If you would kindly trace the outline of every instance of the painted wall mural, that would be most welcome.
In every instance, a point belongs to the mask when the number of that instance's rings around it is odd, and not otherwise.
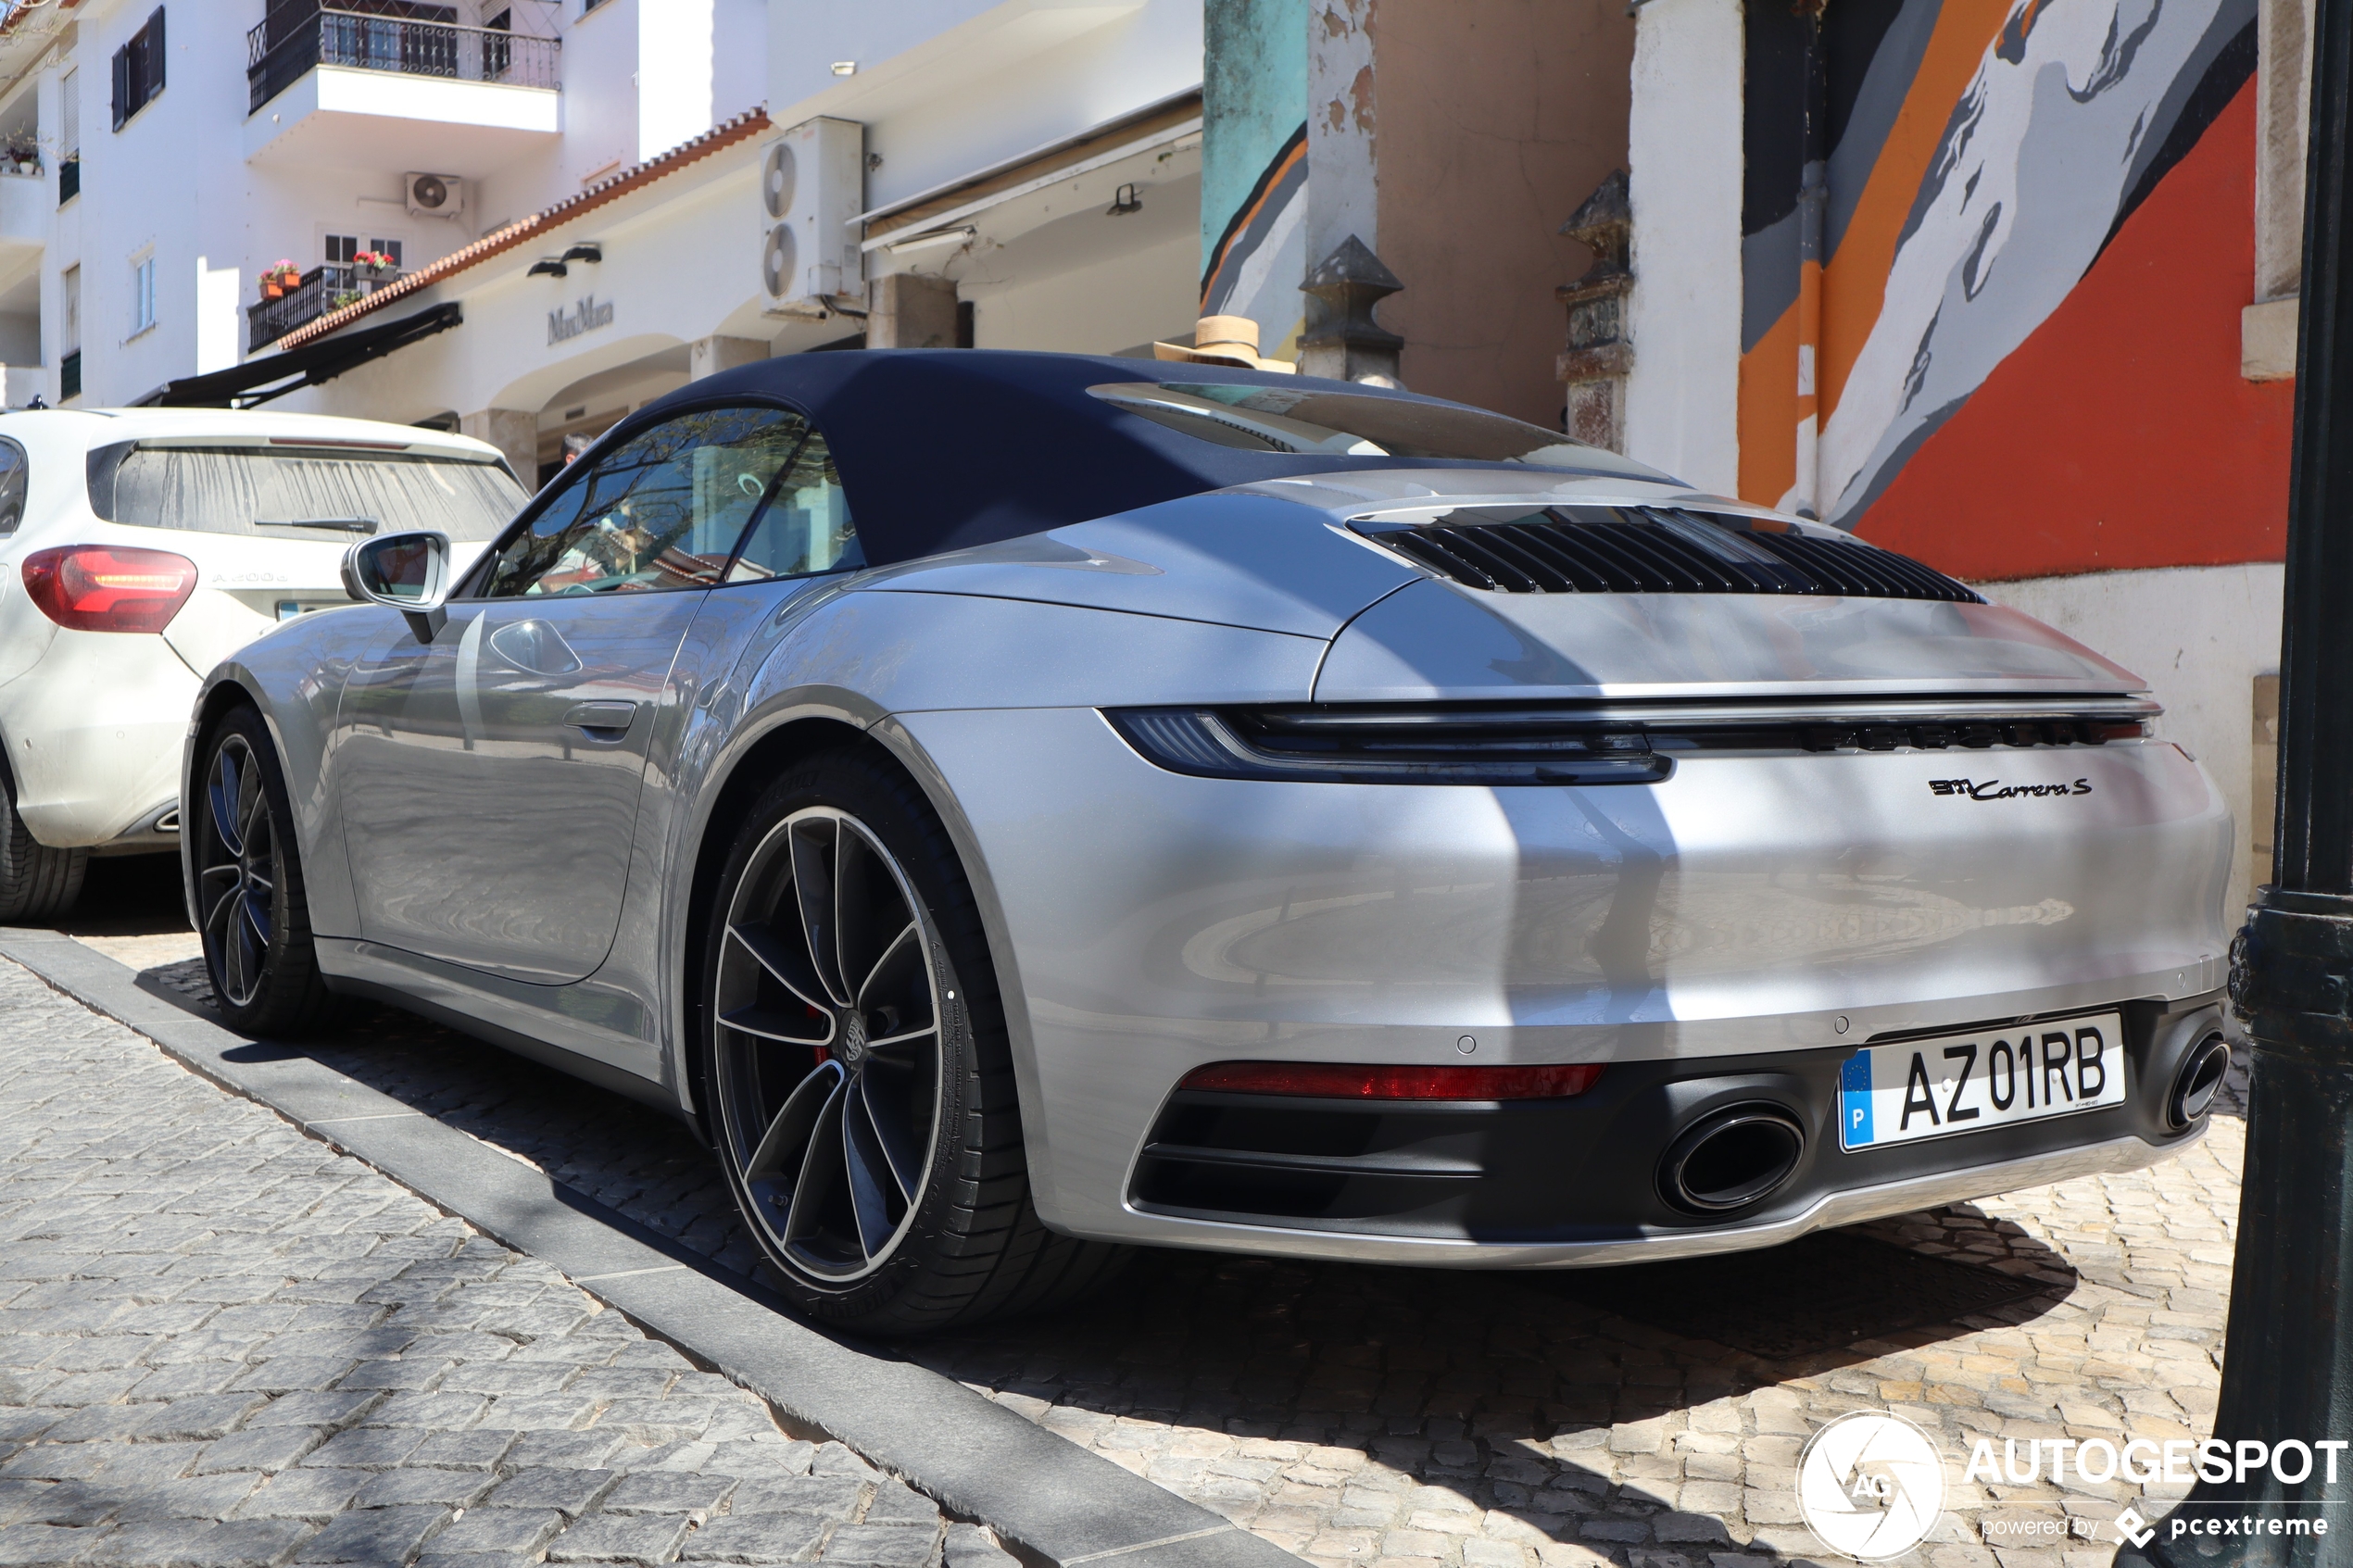
[[[1202,315],[1244,315],[1259,322],[1262,354],[1295,360],[1304,308],[1299,282],[1306,274],[1308,41],[1308,0],[1208,0],[1205,12]]]
[[[1771,3],[1748,6],[1739,489],[1745,497],[1810,512],[1969,577],[2005,578],[2113,568],[2278,558],[2284,539],[2292,384],[2246,383],[2239,371],[2239,312],[2253,295],[2255,0],[1848,0],[1815,17]]]

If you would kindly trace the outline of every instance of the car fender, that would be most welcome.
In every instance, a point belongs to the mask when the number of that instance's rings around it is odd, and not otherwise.
[[[720,800],[745,758],[785,726],[815,720],[865,734],[905,767],[941,820],[964,867],[991,949],[1027,1135],[1044,1148],[1035,1059],[1018,957],[977,834],[947,776],[895,716],[922,710],[1306,699],[1325,639],[1112,610],[968,595],[863,591],[857,576],[746,597],[722,614],[765,618],[747,637],[732,670],[694,695],[671,786],[689,806],[676,812],[671,828],[662,946],[673,993],[661,1011],[669,1025],[668,1060],[686,1109],[692,1110],[686,1059],[692,980],[685,973],[696,871]],[[969,657],[939,658],[940,648],[972,650]]]
[[[351,618],[368,616],[374,608],[355,606],[285,621],[223,660],[204,676],[193,704],[180,772],[183,807],[181,854],[192,926],[201,929],[195,903],[195,812],[205,808],[197,749],[208,719],[229,701],[223,688],[233,688],[261,711],[286,784],[313,932],[324,937],[358,935],[357,906],[339,824],[334,819],[325,783],[325,758],[353,654],[367,639],[356,635]]]

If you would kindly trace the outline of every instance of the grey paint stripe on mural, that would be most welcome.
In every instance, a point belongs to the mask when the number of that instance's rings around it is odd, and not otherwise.
[[[599,1298],[770,1400],[791,1421],[837,1438],[961,1515],[990,1524],[1030,1558],[1057,1565],[1105,1558],[1124,1568],[1298,1568],[1300,1559],[942,1376],[877,1348],[837,1338],[781,1311],[773,1292],[690,1253],[533,1167],[438,1122],[291,1048],[250,1041],[144,989],[127,967],[54,931],[0,932],[0,952],[91,1009],[137,1030],[200,1075],[266,1106],[511,1247],[549,1262]]]
[[[1912,87],[1935,29],[1943,0],[1905,0],[1894,20],[1889,25],[1874,53],[1829,165],[1824,260],[1833,258]]]
[[[1785,316],[1797,297],[1800,276],[1800,214],[1793,210],[1762,230],[1742,237],[1742,354],[1746,355]]]

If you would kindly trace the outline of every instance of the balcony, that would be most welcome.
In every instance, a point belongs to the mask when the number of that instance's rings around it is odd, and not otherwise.
[[[257,353],[295,329],[399,279],[404,273],[351,265],[329,263],[303,275],[297,283],[276,299],[267,297],[246,307],[248,329],[247,355]]]
[[[31,172],[19,174],[0,169],[0,269],[26,254],[36,253],[45,246],[53,216],[45,180],[35,165]]]
[[[282,0],[248,35],[249,114],[245,143],[248,162],[436,172],[478,179],[520,153],[550,142],[560,132],[559,39],[368,10],[323,7],[308,0]],[[409,5],[403,11],[446,10],[450,8]]]

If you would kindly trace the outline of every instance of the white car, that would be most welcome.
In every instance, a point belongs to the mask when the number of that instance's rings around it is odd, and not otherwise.
[[[218,661],[280,621],[348,602],[339,571],[347,546],[365,535],[430,528],[468,554],[495,534],[526,496],[495,447],[454,433],[361,420],[245,411],[139,409],[31,410],[0,415],[0,921],[46,920],[71,907],[90,855],[169,851],[178,844],[180,750],[200,680]]]

